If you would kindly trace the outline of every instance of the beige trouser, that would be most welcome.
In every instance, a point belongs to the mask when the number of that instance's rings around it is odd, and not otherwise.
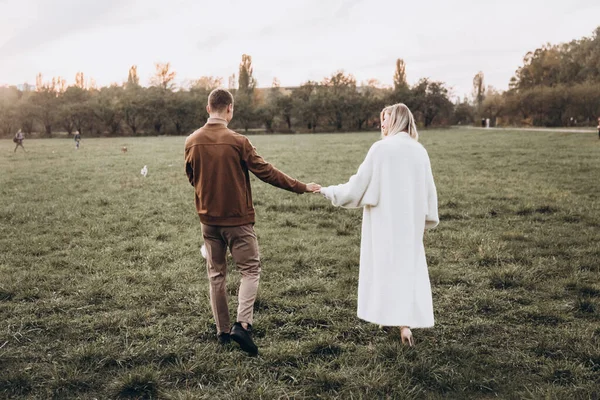
[[[202,230],[207,252],[207,269],[210,286],[210,298],[212,311],[216,322],[218,332],[230,332],[230,318],[227,299],[226,277],[227,273],[227,249],[230,249],[233,259],[241,274],[241,280],[238,297],[237,321],[252,324],[253,318],[253,310],[258,288],[261,268],[257,238],[252,224],[233,227],[209,226],[202,223]]]

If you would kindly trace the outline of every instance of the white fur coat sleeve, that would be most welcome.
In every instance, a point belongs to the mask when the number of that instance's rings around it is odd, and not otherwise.
[[[426,175],[427,183],[427,212],[426,216],[425,229],[430,229],[434,228],[439,224],[438,207],[437,192],[432,172],[431,165],[429,159],[427,159],[427,170]]]
[[[351,177],[347,183],[321,188],[320,192],[329,200],[331,201],[333,205],[348,208],[358,208],[366,206],[376,206],[379,200],[379,180],[376,171],[376,164],[374,155],[376,147],[379,143],[377,141],[370,149],[365,159],[358,169],[357,173]]]

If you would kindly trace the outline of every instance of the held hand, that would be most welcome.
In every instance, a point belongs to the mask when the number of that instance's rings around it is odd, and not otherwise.
[[[317,193],[319,192],[321,187],[319,184],[313,183],[308,183],[307,186],[306,192]]]

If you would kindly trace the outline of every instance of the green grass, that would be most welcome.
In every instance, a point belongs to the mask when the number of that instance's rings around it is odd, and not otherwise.
[[[403,348],[398,334],[359,320],[355,317],[361,212],[331,208],[319,195],[294,195],[255,181],[253,185],[263,269],[255,316],[255,333],[262,356],[252,359],[235,348],[219,349],[210,310],[204,260],[200,258],[201,233],[193,202],[193,192],[183,172],[183,137],[87,139],[76,152],[72,140],[25,140],[28,153],[13,153],[13,142],[0,140],[0,398],[167,398],[171,399],[372,398],[562,398],[599,399],[600,372],[600,143],[592,133],[450,131],[423,131],[421,141],[429,151],[438,188],[441,224],[425,237],[434,301],[436,328],[414,331],[417,347]],[[333,135],[262,136],[250,138],[263,156],[290,175],[326,185],[344,182],[357,169],[376,133]],[[239,276],[232,265],[228,286],[233,313]],[[148,165],[148,178],[140,176],[142,166]],[[124,144],[130,151],[125,155],[119,151]]]

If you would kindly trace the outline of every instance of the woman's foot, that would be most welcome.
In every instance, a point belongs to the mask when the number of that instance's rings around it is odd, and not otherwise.
[[[407,344],[410,348],[414,346],[414,339],[411,332],[410,328],[406,326],[402,326],[401,328],[400,326],[400,331],[402,342],[403,344]]]

